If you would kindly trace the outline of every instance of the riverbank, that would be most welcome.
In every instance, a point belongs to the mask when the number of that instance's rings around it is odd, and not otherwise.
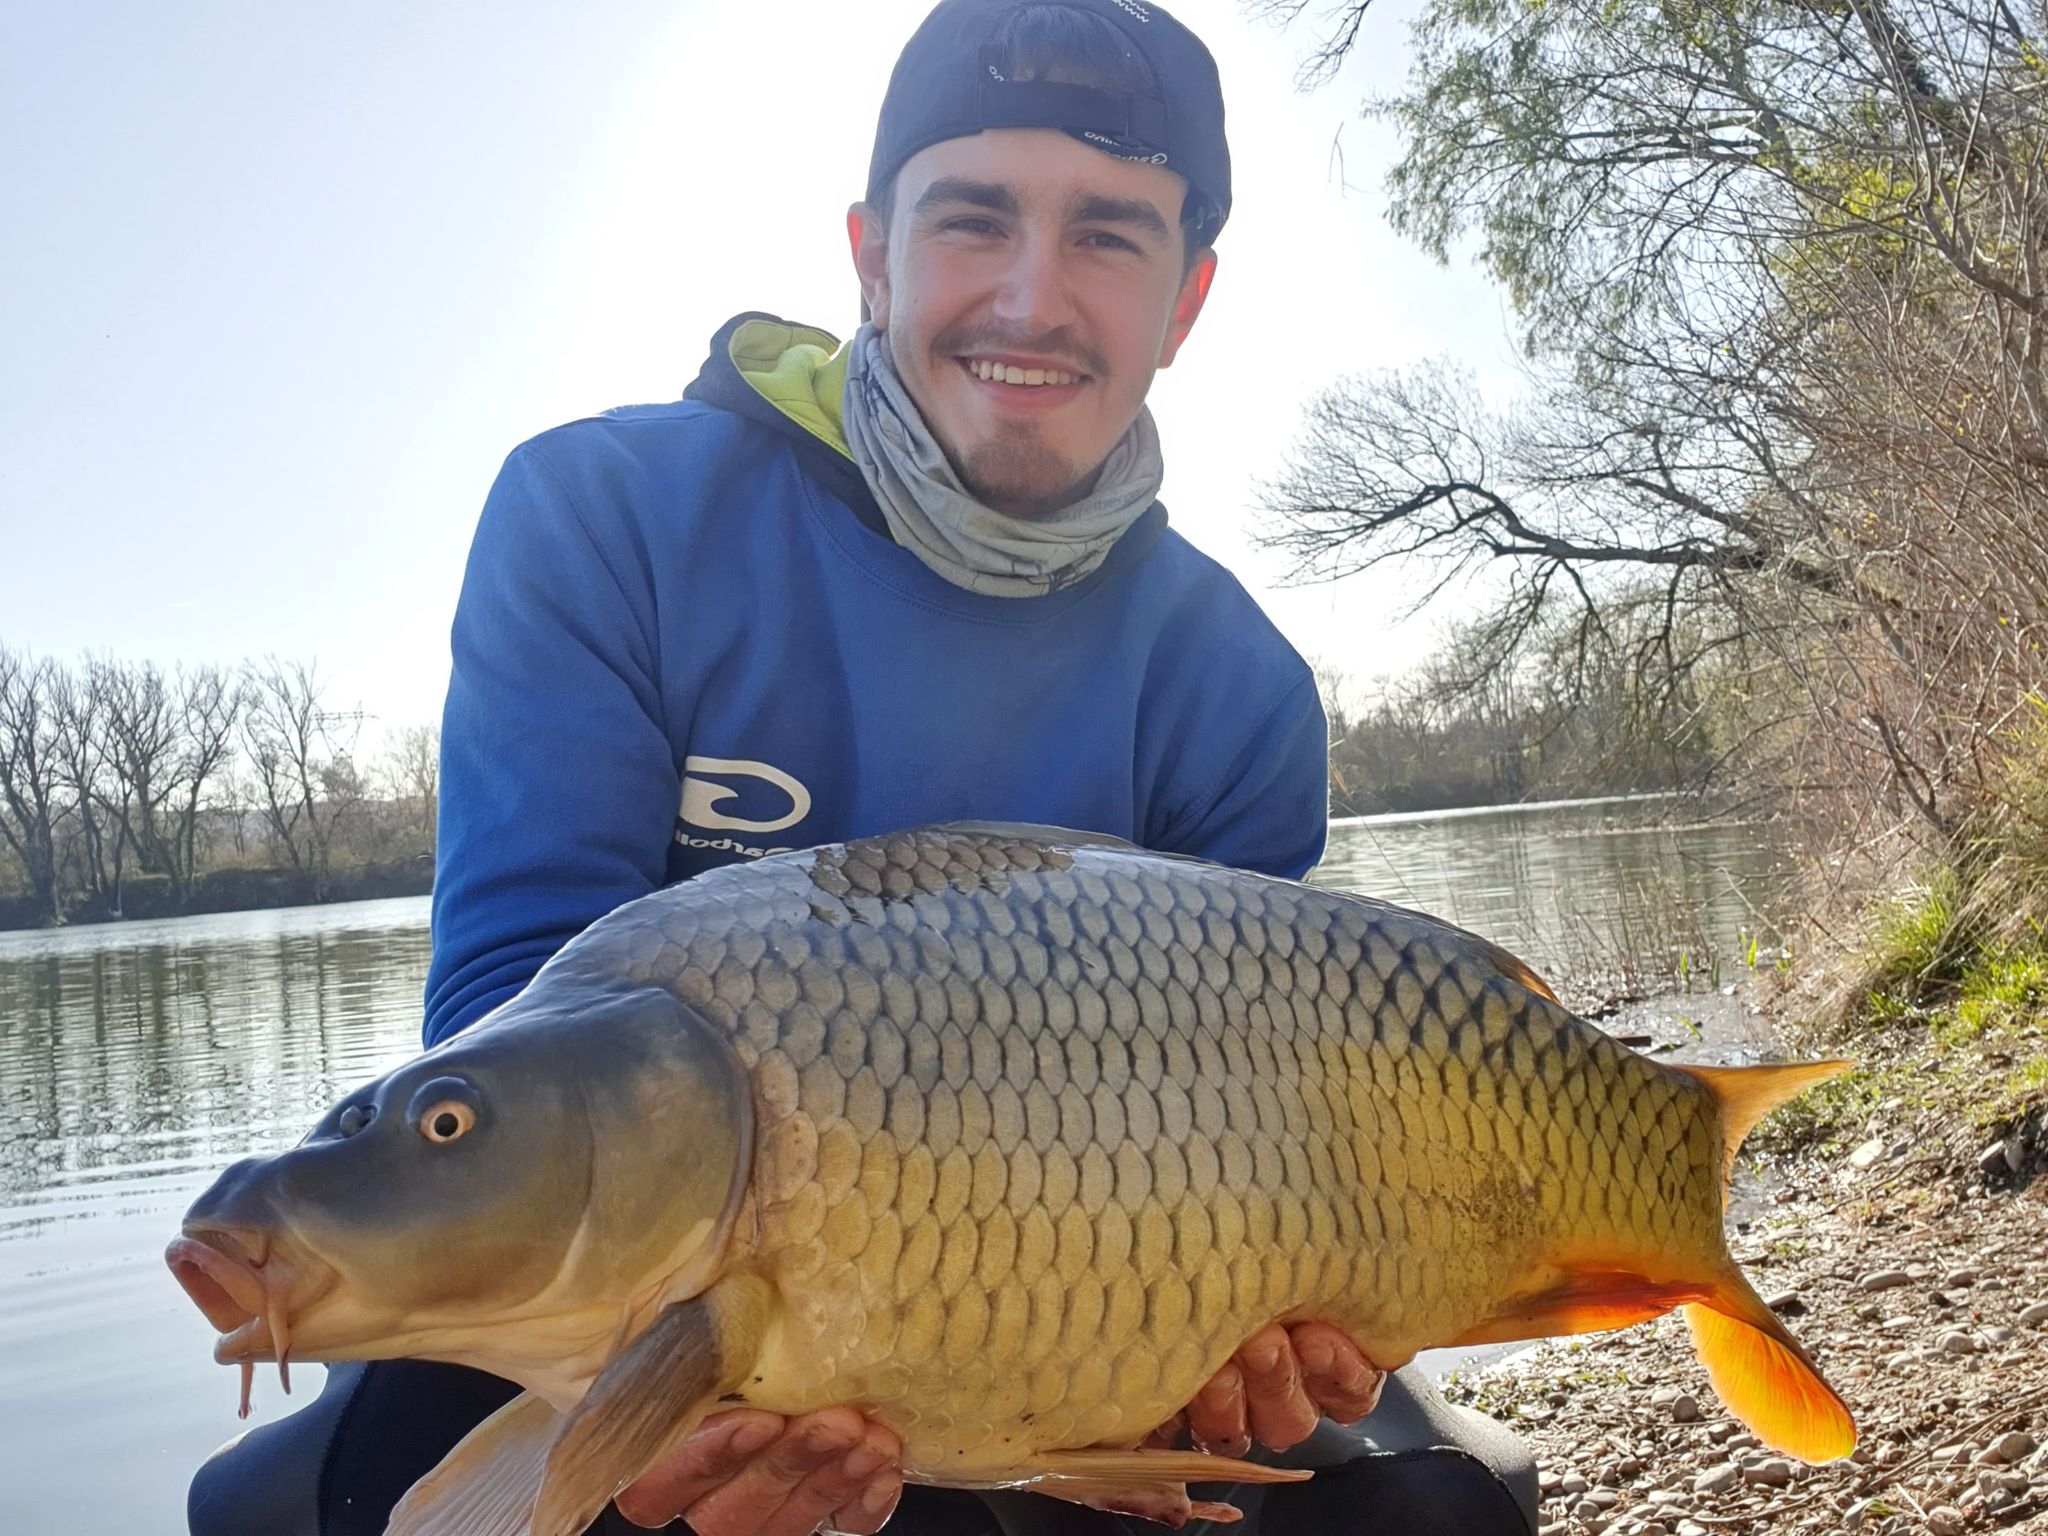
[[[1738,995],[1708,994],[1638,1005],[1605,1026],[1656,1051],[1684,1038],[1748,1030],[1757,1053],[1777,1045],[1802,1058],[1848,1050],[1866,1067],[1759,1136],[1741,1184],[1765,1191],[1761,1205],[1731,1210],[1731,1249],[1757,1289],[1786,1320],[1857,1417],[1861,1440],[1852,1459],[1814,1469],[1770,1453],[1718,1404],[1678,1317],[1608,1335],[1552,1341],[1449,1383],[1448,1394],[1501,1417],[1529,1440],[1542,1464],[1546,1536],[1694,1536],[1839,1530],[1878,1536],[2048,1533],[2048,1089],[2034,1090],[2028,1065],[2048,1052],[2030,993],[1998,1028],[1960,1033],[1953,1017],[1968,995],[1872,1034],[1861,1014],[1790,1040]]]
[[[198,875],[189,898],[181,903],[168,876],[140,875],[123,882],[118,913],[103,903],[79,903],[65,910],[60,926],[75,926],[374,900],[430,894],[433,880],[433,858],[422,857],[363,864],[329,871],[324,898],[318,894],[318,883],[310,872],[286,868],[227,868]],[[0,898],[0,931],[18,931],[51,926],[28,898]]]

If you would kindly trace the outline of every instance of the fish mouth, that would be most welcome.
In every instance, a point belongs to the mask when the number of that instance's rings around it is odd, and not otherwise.
[[[314,1299],[299,1282],[305,1268],[284,1256],[270,1233],[249,1228],[191,1227],[169,1244],[164,1257],[175,1279],[220,1335],[213,1350],[217,1362],[242,1366],[241,1416],[248,1416],[253,1367],[259,1360],[275,1360],[285,1392],[290,1392],[289,1364],[293,1315]]]

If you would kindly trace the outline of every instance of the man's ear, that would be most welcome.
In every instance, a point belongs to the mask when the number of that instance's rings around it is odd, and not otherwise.
[[[1158,367],[1165,368],[1171,365],[1203,309],[1216,271],[1217,257],[1213,249],[1204,249],[1199,253],[1182,282],[1161,351]]]
[[[878,328],[886,330],[889,316],[889,286],[887,264],[887,233],[885,221],[873,206],[865,202],[852,204],[847,213],[846,224],[852,258],[861,288],[865,314]]]

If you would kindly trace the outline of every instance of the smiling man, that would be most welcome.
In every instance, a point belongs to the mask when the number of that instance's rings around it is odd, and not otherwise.
[[[681,402],[619,410],[548,432],[514,451],[485,505],[454,626],[426,1040],[445,1039],[517,993],[556,949],[614,906],[726,862],[923,823],[960,819],[1050,822],[1293,878],[1321,856],[1326,818],[1325,725],[1310,672],[1235,581],[1166,526],[1161,446],[1144,401],[1156,371],[1175,362],[1208,297],[1232,192],[1218,74],[1203,45],[1150,0],[945,0],[904,49],[883,105],[866,192],[846,225],[869,322],[849,342],[759,313],[729,321]],[[1336,1331],[1312,1323],[1262,1331],[1163,1432],[1236,1453],[1256,1444],[1331,1471],[1278,1493],[1235,1492],[1271,1531],[1525,1532],[1526,1457],[1402,1372],[1362,1432],[1336,1430],[1374,1406],[1382,1376]],[[395,1497],[513,1389],[451,1366],[393,1362],[334,1370],[317,1405],[224,1451],[194,1485],[192,1522],[199,1536],[378,1532]],[[602,1529],[686,1518],[702,1536],[878,1531],[902,1494],[895,1437],[847,1407],[788,1421],[752,1409],[719,1414],[620,1497]],[[891,1528],[911,1532],[1123,1531],[1142,1523],[1032,1497],[913,1490]]]

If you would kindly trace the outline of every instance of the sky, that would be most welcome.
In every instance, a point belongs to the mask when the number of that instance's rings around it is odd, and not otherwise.
[[[706,0],[279,5],[266,0],[0,6],[0,644],[70,659],[89,652],[174,666],[274,655],[317,660],[334,707],[367,711],[374,734],[437,719],[463,560],[485,492],[508,450],[535,432],[618,404],[676,399],[726,317],[757,308],[847,334],[859,319],[842,220],[860,192],[887,72],[928,0],[796,0],[734,6]],[[1312,94],[1295,86],[1317,7],[1286,31],[1227,0],[1182,0],[1174,9],[1220,60],[1236,195],[1211,302],[1180,361],[1153,386],[1173,526],[1240,576],[1299,650],[1364,679],[1400,671],[1428,646],[1430,624],[1397,622],[1414,579],[1397,573],[1289,588],[1283,558],[1254,547],[1257,484],[1280,470],[1308,399],[1343,375],[1444,357],[1487,381],[1515,371],[1503,303],[1468,265],[1442,269],[1387,228],[1382,181],[1397,145],[1357,104],[1406,72],[1405,9],[1373,7],[1348,72]]]

